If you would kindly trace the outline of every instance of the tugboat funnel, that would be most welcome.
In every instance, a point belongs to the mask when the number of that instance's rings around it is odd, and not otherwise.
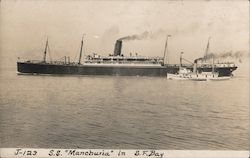
[[[197,60],[198,62],[197,58],[195,61],[194,59],[193,69],[193,73],[197,74]]]

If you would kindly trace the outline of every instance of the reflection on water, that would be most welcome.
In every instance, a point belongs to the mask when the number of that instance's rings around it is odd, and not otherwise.
[[[78,76],[48,76],[16,75],[14,70],[9,70],[0,72],[0,133],[1,147],[77,148],[124,148],[128,149],[137,148],[178,149],[216,149],[247,150],[249,145],[249,125],[249,78],[243,77],[237,78],[227,81],[213,82],[173,81],[157,77],[153,78],[149,77],[130,77],[86,76],[82,77]]]

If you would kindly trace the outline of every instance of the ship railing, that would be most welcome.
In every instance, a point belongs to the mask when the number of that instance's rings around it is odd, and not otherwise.
[[[79,64],[75,62],[71,62],[59,61],[45,61],[45,62],[41,60],[23,60],[19,59],[18,62],[32,63],[37,64],[46,64],[50,65],[48,64],[55,65],[76,65]]]
[[[216,63],[215,65],[214,63],[214,67],[220,68],[221,67],[235,67],[235,64],[233,63]],[[197,67],[202,68],[212,68],[213,66],[212,64],[197,64]],[[172,67],[178,67],[181,65],[177,64],[168,64],[165,66]],[[190,68],[193,67],[193,64],[182,64],[182,67],[186,67]]]
[[[177,64],[168,64],[165,66],[170,67],[179,67],[181,65]],[[184,65],[182,65],[182,67],[187,67]]]
[[[227,67],[235,67],[235,64],[233,63],[216,63],[218,64],[214,64],[214,65],[214,67],[220,68]],[[213,67],[213,65],[211,64],[199,64],[201,65],[197,65],[197,67],[206,68],[212,68]]]
[[[42,63],[44,61],[38,60],[20,60],[21,62],[32,63]]]
[[[219,63],[214,65],[216,66],[214,67],[235,67],[235,64],[233,63]]]
[[[87,63],[91,63],[96,64],[94,63],[99,64],[161,64],[161,62],[157,61],[98,61],[88,60],[84,62]]]
[[[142,59],[149,60],[163,60],[163,58],[161,57],[153,57],[137,56],[104,56],[104,57],[99,55],[95,56],[88,55],[87,58],[87,59],[92,60],[138,60]]]

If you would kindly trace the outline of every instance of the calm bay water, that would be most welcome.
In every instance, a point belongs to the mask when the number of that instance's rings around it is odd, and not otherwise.
[[[245,77],[236,76],[233,80],[213,82],[174,81],[158,77],[121,77],[99,76],[47,76],[17,75],[14,68],[0,70],[0,139],[1,147],[78,148],[115,148],[132,149],[136,148],[179,149],[207,149],[211,150],[216,149],[245,150],[249,149],[249,76]]]

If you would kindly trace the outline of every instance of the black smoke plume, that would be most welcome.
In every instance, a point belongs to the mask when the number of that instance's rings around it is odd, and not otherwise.
[[[161,29],[159,29],[159,30],[155,32],[145,31],[144,32],[140,34],[136,34],[128,36],[123,37],[117,40],[123,41],[138,40],[151,39],[155,39],[163,35],[165,35],[165,31]]]
[[[241,57],[242,59],[244,52],[242,51],[238,51],[234,52],[232,51],[228,51],[230,52],[218,53],[220,54],[210,53],[205,57],[203,59],[209,60],[210,59],[214,59],[212,58],[217,59],[222,59],[231,58],[239,60],[241,63]]]

